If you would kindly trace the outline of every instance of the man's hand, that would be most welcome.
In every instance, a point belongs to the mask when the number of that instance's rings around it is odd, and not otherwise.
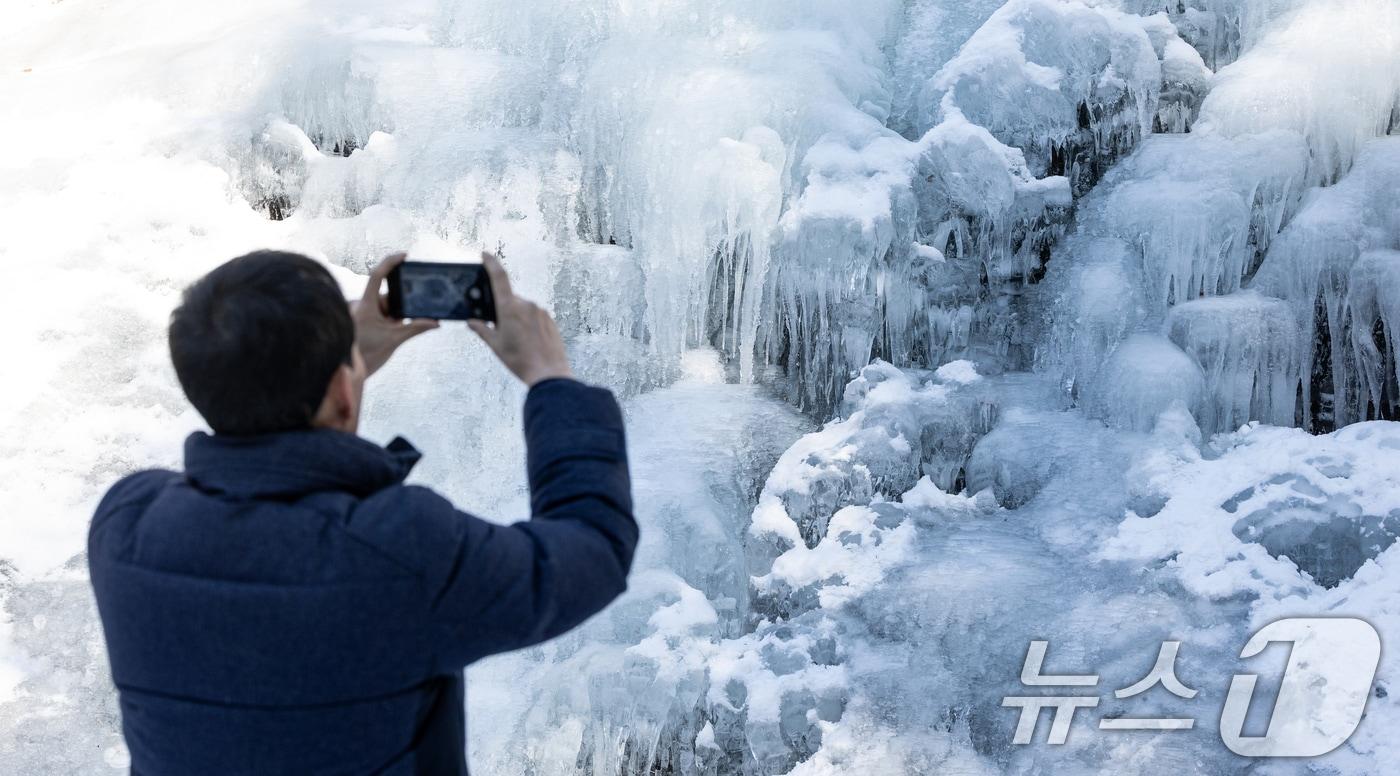
[[[438,321],[421,319],[408,321],[395,320],[389,316],[387,301],[381,292],[381,287],[393,269],[403,262],[408,255],[404,253],[396,253],[385,258],[371,273],[362,299],[351,304],[351,312],[356,332],[356,343],[365,362],[367,373],[371,376],[386,363],[397,348],[409,339],[439,326]]]
[[[514,295],[505,269],[492,253],[482,253],[482,260],[491,283],[497,318],[494,327],[481,320],[471,320],[467,324],[490,348],[509,370],[529,386],[552,378],[573,377],[561,336],[553,319],[549,313],[532,302]]]

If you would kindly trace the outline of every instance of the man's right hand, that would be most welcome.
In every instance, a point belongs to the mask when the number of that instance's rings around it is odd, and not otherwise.
[[[551,315],[533,302],[514,295],[505,269],[492,253],[483,252],[482,261],[491,283],[497,318],[494,326],[478,319],[469,321],[468,325],[488,346],[509,370],[528,386],[553,378],[571,378],[572,373],[562,338]]]

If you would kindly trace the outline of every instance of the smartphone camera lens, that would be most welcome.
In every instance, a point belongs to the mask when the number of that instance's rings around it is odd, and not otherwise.
[[[468,297],[475,301],[481,299],[481,292],[479,288],[475,287],[471,287],[468,291]]]

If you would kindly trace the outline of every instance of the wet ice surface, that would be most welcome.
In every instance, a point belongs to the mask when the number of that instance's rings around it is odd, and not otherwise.
[[[1393,649],[1386,650],[1364,723],[1346,745],[1319,760],[1250,761],[1228,753],[1217,729],[1229,676],[1246,671],[1276,681],[1279,655],[1239,660],[1247,635],[1280,615],[1362,615],[1390,645],[1400,633],[1397,557],[1400,384],[1394,330],[1400,323],[1400,39],[1400,7],[1389,0],[695,1],[660,4],[527,0],[104,5],[26,1],[7,9],[0,44],[0,102],[18,107],[0,128],[0,257],[24,279],[4,286],[0,318],[14,346],[0,395],[0,773],[115,773],[127,764],[81,553],[88,514],[110,481],[136,468],[179,465],[180,440],[197,426],[166,364],[162,327],[181,287],[223,259],[260,246],[292,247],[325,260],[354,294],[368,265],[391,249],[450,260],[501,247],[520,290],[554,309],[582,376],[617,390],[626,410],[643,544],[628,594],[574,634],[469,670],[471,757],[475,773],[1268,773],[1382,773],[1396,769]],[[449,327],[411,343],[371,385],[364,432],[376,440],[403,433],[427,454],[414,475],[468,509],[505,521],[527,515],[518,424],[522,392],[463,328]],[[1032,638],[1050,642],[1045,672],[1100,675],[1098,708],[1079,711],[1066,745],[1013,745],[1020,671]],[[1148,673],[1164,640],[1181,640],[1177,675],[1199,695],[1113,696]],[[1190,715],[1191,731],[1108,732],[1099,719]]]

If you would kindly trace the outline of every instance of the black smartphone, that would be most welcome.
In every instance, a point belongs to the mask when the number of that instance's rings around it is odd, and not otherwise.
[[[494,300],[488,276],[482,264],[405,261],[392,271],[388,279],[388,298],[389,316],[396,318],[418,318],[442,320],[461,320],[478,319],[494,323],[496,319]]]

